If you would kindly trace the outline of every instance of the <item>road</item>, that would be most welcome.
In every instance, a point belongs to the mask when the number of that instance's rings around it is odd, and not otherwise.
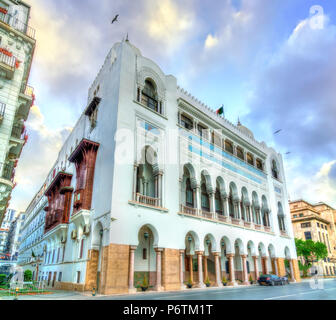
[[[151,292],[145,293],[139,293],[132,295],[104,296],[99,296],[93,297],[89,295],[84,295],[79,293],[67,292],[56,292],[52,295],[38,296],[21,296],[18,300],[336,300],[336,279],[321,280],[322,287],[313,289],[308,281],[282,286],[269,287],[263,286],[237,287],[233,288],[228,287],[220,288],[195,289],[176,292],[169,292],[155,293]]]

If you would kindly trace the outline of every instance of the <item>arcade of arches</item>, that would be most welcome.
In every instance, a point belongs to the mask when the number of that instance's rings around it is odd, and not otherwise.
[[[138,245],[121,245],[111,244],[103,248],[100,241],[101,235],[97,235],[96,246],[90,253],[93,258],[88,261],[85,290],[91,290],[98,287],[98,292],[103,294],[126,293],[133,293],[140,289],[144,278],[148,280],[149,290],[160,291],[178,290],[186,288],[186,283],[191,281],[194,287],[203,288],[208,281],[214,287],[221,287],[223,279],[227,279],[227,285],[232,286],[241,284],[249,286],[251,277],[254,281],[261,274],[275,274],[281,276],[287,275],[291,281],[300,281],[300,277],[297,260],[292,258],[288,247],[284,247],[282,256],[286,258],[275,257],[275,247],[271,244],[265,246],[263,242],[257,243],[250,241],[244,244],[241,239],[237,239],[233,242],[224,236],[218,244],[210,233],[201,240],[196,233],[190,230],[185,236],[185,249],[158,248],[158,233],[152,225],[145,225],[138,231]],[[202,251],[200,244],[203,240]]]

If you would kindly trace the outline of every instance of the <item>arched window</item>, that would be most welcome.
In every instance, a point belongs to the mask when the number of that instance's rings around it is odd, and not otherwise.
[[[281,231],[285,232],[286,230],[285,223],[284,214],[281,203],[279,201],[278,206],[278,222],[280,231]]]
[[[225,150],[230,153],[233,154],[233,143],[228,140],[225,140]]]
[[[156,87],[153,82],[147,79],[145,82],[145,85],[142,91],[142,94],[141,103],[145,105],[153,110],[157,112],[159,112],[158,108],[159,106],[157,94],[156,89]]]
[[[201,187],[201,204],[202,210],[206,211],[210,211],[210,206],[209,197],[206,189],[206,185],[203,183]]]
[[[217,189],[215,195],[215,206],[216,212],[222,215],[223,214],[223,210],[222,206],[221,197],[219,189]]]
[[[279,177],[278,168],[275,160],[273,160],[272,163],[272,175],[275,179],[279,179]]]
[[[191,186],[191,183],[189,178],[187,178],[186,183],[186,206],[191,207],[193,208],[194,206],[193,194],[193,190]]]
[[[230,193],[228,199],[229,211],[229,215],[234,218],[234,209],[233,200],[233,196],[231,191],[230,189]]]

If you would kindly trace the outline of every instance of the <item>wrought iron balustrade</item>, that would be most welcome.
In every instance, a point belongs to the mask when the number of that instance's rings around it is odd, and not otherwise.
[[[8,13],[5,13],[1,12],[0,15],[0,21],[10,26],[16,30],[24,34],[33,39],[35,39],[35,29],[32,28],[27,24],[19,20],[19,19],[12,15]]]
[[[0,62],[5,64],[12,68],[15,68],[16,60],[17,59],[13,56],[9,56],[5,54],[2,52],[0,52]]]
[[[2,178],[6,180],[12,180],[13,169],[13,165],[12,165],[5,163],[0,163],[0,173]]]

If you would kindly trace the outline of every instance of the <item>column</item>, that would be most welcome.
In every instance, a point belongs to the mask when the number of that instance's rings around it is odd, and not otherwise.
[[[214,255],[215,263],[215,269],[216,279],[215,286],[220,287],[224,286],[223,285],[221,281],[221,275],[220,260],[219,252],[214,252],[213,255]]]
[[[198,185],[196,186],[196,190],[197,206],[197,213],[199,216],[201,209],[201,201],[200,186]]]
[[[251,215],[250,206],[248,206],[250,205],[246,206],[246,210],[247,220],[249,222],[251,222]]]
[[[290,268],[290,272],[291,278],[293,282],[296,282],[294,274],[293,263],[292,259],[289,260]]]
[[[202,258],[203,252],[201,251],[197,251],[196,254],[197,254],[198,266],[198,274],[199,280],[197,286],[198,288],[202,288],[205,287],[203,280],[203,276],[202,263]]]
[[[191,255],[189,255],[189,263],[190,275],[190,279],[193,284],[193,256]]]
[[[256,279],[255,280],[257,281],[259,277],[259,273],[258,262],[258,256],[253,256],[254,264],[255,275]]]
[[[265,257],[263,257],[265,270],[265,274],[268,274],[269,273],[268,266],[268,259],[265,255]]]
[[[159,206],[162,207],[163,205],[163,173],[161,172],[159,172],[158,179],[158,186],[159,202]]]
[[[138,246],[130,246],[130,253],[129,270],[129,293],[134,293],[136,292],[136,288],[134,286],[134,259],[135,251],[137,247]]]
[[[235,280],[235,274],[233,258],[234,258],[234,254],[228,254],[227,257],[229,261],[229,279],[230,277],[229,285],[233,286],[236,285]]]
[[[243,284],[245,285],[249,285],[248,279],[247,268],[247,255],[241,255],[243,268]]]
[[[226,216],[228,216],[228,206],[227,208],[228,204],[227,197],[222,197],[222,201],[223,211],[224,216],[228,217]]]
[[[137,180],[137,173],[138,167],[136,163],[134,166],[133,181],[133,201],[136,201],[137,200],[136,197]]]
[[[158,191],[158,176],[157,174],[154,178],[154,190],[155,188],[154,193],[154,197],[158,199],[159,198]]]
[[[163,287],[161,285],[161,280],[162,276],[161,271],[161,254],[163,250],[162,248],[155,248],[156,254],[156,281],[155,290],[158,291],[163,291]]]
[[[205,255],[203,256],[204,272],[204,278],[205,282],[208,276],[208,272],[207,261],[207,256]]]
[[[278,270],[277,262],[277,258],[273,258],[273,261],[276,275],[279,276],[280,276]]]
[[[216,218],[216,214],[215,199],[215,195],[214,193],[210,193],[209,195],[210,199],[210,211],[212,214],[212,216],[215,220]]]
[[[184,281],[183,264],[184,255],[185,251],[184,250],[180,250],[179,253],[180,257],[179,261],[180,259],[180,278],[181,290],[186,288],[185,284],[184,286]]]

